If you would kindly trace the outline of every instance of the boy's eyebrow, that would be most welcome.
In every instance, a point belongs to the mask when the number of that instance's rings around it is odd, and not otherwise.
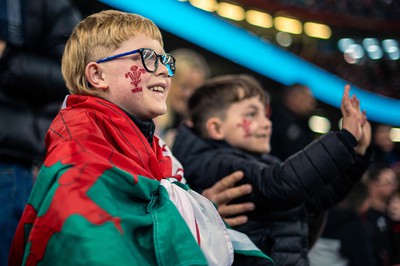
[[[247,106],[247,108],[250,108],[258,110],[259,108],[259,106],[253,104],[249,104],[251,105]]]

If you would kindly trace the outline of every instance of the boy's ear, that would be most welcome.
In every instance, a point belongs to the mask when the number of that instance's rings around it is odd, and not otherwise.
[[[222,127],[222,122],[220,118],[216,117],[210,117],[206,122],[206,129],[209,136],[211,138],[215,140],[220,140],[224,138],[225,136],[224,131]]]
[[[98,63],[93,62],[89,62],[91,63],[88,63],[85,69],[85,74],[88,81],[90,85],[94,88],[103,90],[107,90],[108,88],[108,84],[104,78],[104,74],[101,67],[100,67]]]

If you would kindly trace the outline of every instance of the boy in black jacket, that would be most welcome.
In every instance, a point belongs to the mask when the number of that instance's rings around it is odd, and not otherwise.
[[[252,77],[245,75],[228,75],[211,79],[194,93],[189,100],[189,108],[192,127],[183,126],[179,129],[173,149],[175,155],[185,168],[185,176],[192,188],[201,192],[215,183],[222,177],[236,170],[243,170],[245,178],[243,182],[251,183],[254,189],[251,195],[241,198],[241,201],[253,201],[256,205],[256,209],[248,214],[249,222],[236,228],[249,236],[263,252],[272,256],[277,265],[308,265],[307,253],[309,248],[307,219],[309,215],[329,208],[342,199],[359,180],[369,163],[371,157],[366,154],[371,138],[370,125],[365,116],[360,110],[358,98],[349,96],[350,86],[345,87],[341,105],[343,117],[343,129],[338,132],[326,134],[283,162],[268,154],[270,150],[271,122],[266,115],[267,96],[258,82]]]

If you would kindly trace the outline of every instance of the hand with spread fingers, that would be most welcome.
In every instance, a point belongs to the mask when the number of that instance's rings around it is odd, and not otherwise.
[[[236,226],[241,225],[247,222],[248,218],[247,216],[241,214],[248,211],[254,210],[255,206],[254,204],[250,202],[237,204],[229,204],[232,200],[245,195],[250,194],[252,190],[252,186],[249,184],[245,184],[235,187],[234,188],[235,183],[243,178],[243,172],[237,171],[225,177],[211,187],[203,191],[202,195],[206,197],[218,206],[218,211],[223,218],[224,218],[225,222],[231,226]]]

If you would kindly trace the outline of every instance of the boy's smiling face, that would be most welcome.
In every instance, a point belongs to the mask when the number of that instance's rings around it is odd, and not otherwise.
[[[148,120],[165,113],[167,109],[166,104],[166,99],[171,83],[166,66],[159,62],[157,70],[153,73],[147,71],[143,65],[140,54],[136,53],[131,55],[126,56],[98,64],[99,72],[105,83],[104,93],[102,97],[116,104],[139,119]],[[153,50],[158,54],[165,54],[163,47],[158,41],[144,35],[139,35],[122,43],[123,44],[110,55],[114,55],[142,48],[149,48]]]
[[[221,131],[224,137],[223,137],[231,146],[255,153],[265,153],[270,152],[270,138],[272,130],[272,123],[267,117],[265,107],[259,97],[255,96],[232,104],[227,110],[225,119],[220,122]]]

